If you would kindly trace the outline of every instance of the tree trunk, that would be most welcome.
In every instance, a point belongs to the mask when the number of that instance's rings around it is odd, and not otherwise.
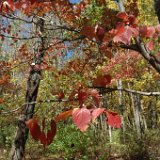
[[[123,139],[123,143],[125,143],[125,134],[126,130],[124,118],[124,114],[123,114],[125,109],[124,106],[123,98],[123,94],[122,91],[119,91],[119,106],[121,114],[122,127]],[[118,80],[117,81],[117,88],[122,89],[123,89],[123,87],[122,80],[120,79]]]
[[[31,67],[27,83],[27,89],[26,93],[25,104],[22,109],[22,112],[18,120],[18,127],[16,132],[15,139],[14,139],[11,152],[10,157],[11,160],[20,160],[24,159],[25,150],[25,146],[28,136],[29,129],[26,126],[25,122],[33,117],[34,114],[35,102],[37,98],[38,91],[41,78],[41,63],[43,58],[44,52],[44,45],[45,45],[43,37],[41,39],[41,44],[40,48],[41,48],[35,57],[35,62],[31,64]],[[40,18],[39,23],[41,33],[43,33],[44,21],[45,20],[41,19]]]
[[[141,125],[140,120],[141,119],[140,115],[141,117],[140,113],[140,109],[139,96],[137,95],[132,94],[134,93],[130,93],[131,98],[132,102],[132,106],[134,117],[135,124],[138,138],[141,138]],[[130,90],[130,85],[128,82],[128,86]]]
[[[28,137],[28,131],[29,131],[27,127],[26,126],[25,121],[26,121],[32,118],[34,113],[35,104],[33,103],[32,105],[32,102],[35,102],[37,97],[40,80],[41,73],[40,71],[38,72],[34,70],[31,70],[30,75],[28,79],[27,85],[26,102],[27,104],[23,108],[23,110],[21,115],[19,118],[18,123],[18,127],[15,138],[14,140],[12,149],[11,154],[11,160],[21,160],[24,156],[25,147],[26,141]]]

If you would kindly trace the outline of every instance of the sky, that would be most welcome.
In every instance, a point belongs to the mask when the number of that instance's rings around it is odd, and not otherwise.
[[[79,0],[70,0],[71,3],[79,3],[81,1]]]

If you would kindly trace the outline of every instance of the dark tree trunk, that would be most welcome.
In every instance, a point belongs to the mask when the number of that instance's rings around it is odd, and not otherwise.
[[[28,137],[28,131],[29,131],[27,127],[26,126],[25,121],[26,121],[32,118],[34,113],[35,104],[34,103],[32,104],[26,104],[23,108],[23,110],[21,115],[19,118],[18,123],[18,127],[15,139],[14,140],[12,149],[11,154],[11,160],[21,160],[24,156],[25,147],[26,141]],[[40,80],[41,72],[37,72],[33,70],[31,70],[30,75],[28,79],[27,85],[26,102],[26,103],[30,103],[35,102],[37,97]]]
[[[25,150],[25,146],[28,136],[29,129],[27,128],[25,122],[33,117],[34,113],[35,103],[38,93],[41,77],[41,63],[43,58],[44,52],[44,40],[45,39],[41,38],[41,48],[38,54],[35,59],[35,61],[31,66],[31,67],[27,83],[27,89],[26,93],[25,104],[22,109],[22,112],[18,120],[18,126],[14,141],[13,142],[12,148],[11,152],[10,157],[11,160],[20,160],[24,159]],[[44,20],[40,18],[39,23],[40,29],[41,33],[42,33],[44,25]],[[38,70],[37,68],[38,65]],[[36,64],[36,68],[35,66]]]

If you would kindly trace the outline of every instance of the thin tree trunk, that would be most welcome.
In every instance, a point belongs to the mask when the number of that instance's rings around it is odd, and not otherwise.
[[[124,113],[123,115],[124,111],[124,106],[123,99],[123,95],[122,91],[119,91],[119,106],[122,117],[121,115],[122,124],[122,126],[123,140],[124,144],[125,142],[125,130],[126,132],[124,117]],[[122,89],[123,89],[123,87],[122,80],[120,79],[118,80],[117,81],[117,88]]]
[[[109,133],[109,140],[111,144],[112,142],[112,129],[110,125],[109,127],[109,131],[108,129]]]
[[[158,98],[156,96],[155,103],[155,129],[159,128],[158,127],[158,115],[157,104]]]
[[[145,115],[143,113],[142,118],[142,120],[144,128],[145,132],[146,131],[148,127],[147,128],[147,123]],[[143,111],[144,111],[143,102],[143,98],[140,103],[141,109]]]
[[[44,40],[45,39],[41,38],[41,49],[40,49],[38,54],[36,57],[35,61],[31,66],[31,67],[27,83],[27,88],[25,101],[26,105],[23,106],[21,115],[20,116],[18,120],[18,127],[16,132],[15,139],[14,139],[11,152],[10,157],[11,160],[20,160],[24,159],[25,151],[25,147],[28,136],[28,132],[29,132],[28,128],[26,126],[25,122],[33,117],[34,114],[35,102],[37,98],[39,86],[41,78],[41,63],[43,58],[44,52],[44,44],[45,46]],[[44,21],[45,20],[41,19],[40,18],[39,23],[41,33],[43,33]],[[38,70],[37,68],[38,65]]]
[[[136,129],[138,137],[139,139],[141,136],[141,132],[140,117],[140,113],[139,109],[140,111],[138,100],[139,102],[138,96],[133,94],[134,93],[130,93],[132,101],[132,106],[134,117]],[[130,86],[128,82],[128,86],[130,90]]]

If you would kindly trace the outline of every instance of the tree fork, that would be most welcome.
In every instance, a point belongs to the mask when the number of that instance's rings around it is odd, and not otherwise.
[[[24,159],[25,153],[25,148],[26,142],[28,138],[29,129],[26,127],[26,123],[25,122],[33,117],[34,113],[35,103],[31,103],[34,102],[35,102],[37,98],[39,86],[41,79],[41,73],[42,75],[41,66],[40,68],[43,59],[44,53],[45,43],[43,37],[41,37],[41,47],[35,59],[35,63],[31,64],[31,67],[29,75],[27,82],[27,88],[25,100],[26,105],[23,106],[21,115],[20,116],[17,123],[18,127],[16,132],[15,139],[14,139],[10,155],[10,160],[20,160]],[[43,34],[44,22],[45,21],[41,18],[39,21],[39,29],[42,34]],[[35,67],[38,66],[38,69]]]

